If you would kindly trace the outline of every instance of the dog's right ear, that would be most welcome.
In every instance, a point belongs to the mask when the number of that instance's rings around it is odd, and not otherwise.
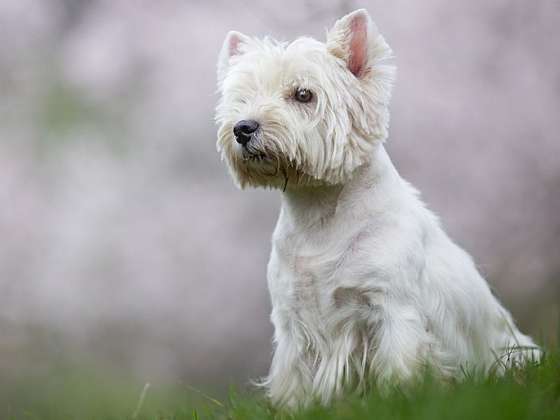
[[[373,66],[378,62],[390,57],[391,51],[365,9],[359,9],[343,17],[336,22],[333,27],[327,34],[327,50],[333,55],[341,59],[345,62],[348,69],[355,76],[360,79],[371,75]]]
[[[246,44],[249,39],[246,35],[236,31],[230,31],[226,36],[225,40],[220,53],[218,61],[218,66],[217,70],[218,74],[218,80],[222,80],[224,78],[230,63],[230,59],[235,56],[241,55],[244,51],[243,45]]]

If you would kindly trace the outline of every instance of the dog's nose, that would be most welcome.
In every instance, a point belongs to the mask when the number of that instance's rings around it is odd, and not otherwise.
[[[252,135],[259,127],[259,123],[254,120],[241,120],[234,125],[233,131],[237,142],[244,145],[250,141]]]

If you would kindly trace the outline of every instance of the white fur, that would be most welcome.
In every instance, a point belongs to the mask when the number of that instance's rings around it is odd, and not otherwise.
[[[434,216],[418,198],[418,193],[399,176],[384,148],[389,119],[388,106],[395,68],[383,63],[392,53],[364,9],[341,18],[328,34],[326,43],[303,37],[289,44],[253,39],[234,31],[227,35],[218,65],[219,89],[222,95],[217,110],[218,146],[237,185],[273,187],[283,190],[280,216],[274,233],[267,278],[273,307],[271,318],[275,328],[275,351],[269,376],[264,383],[274,404],[295,407],[317,400],[326,403],[346,390],[363,389],[370,383],[385,389],[392,384],[409,383],[422,375],[426,366],[443,378],[461,378],[465,371],[482,373],[497,372],[540,354],[532,339],[518,331],[508,311],[501,306],[475,267],[469,255],[449,239]],[[262,126],[248,147],[265,158],[248,158],[233,136],[232,127],[240,119],[256,119]],[[311,103],[298,103],[292,96],[298,86],[313,90],[315,97]]]

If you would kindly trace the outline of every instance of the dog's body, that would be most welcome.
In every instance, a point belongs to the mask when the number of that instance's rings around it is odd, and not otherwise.
[[[459,377],[464,371],[499,369],[521,356],[515,351],[509,356],[507,350],[519,346],[535,346],[531,340],[516,329],[510,315],[493,296],[487,284],[477,271],[469,255],[453,243],[443,231],[434,215],[423,206],[413,188],[400,178],[384,150],[381,146],[369,165],[360,169],[352,181],[341,187],[285,192],[278,225],[273,236],[273,247],[268,269],[268,279],[272,302],[276,349],[269,379],[270,394],[275,401],[292,406],[311,395],[325,402],[348,386],[365,385],[359,383],[373,377],[380,386],[414,379],[427,364],[442,377]]]
[[[428,367],[439,377],[461,377],[465,371],[487,373],[538,356],[533,340],[519,332],[508,313],[494,297],[467,253],[452,242],[440,227],[436,217],[424,207],[415,190],[398,175],[382,144],[387,136],[388,108],[393,68],[380,63],[391,53],[365,11],[357,11],[338,21],[324,44],[305,38],[288,45],[250,39],[238,33],[229,33],[219,64],[220,87],[223,94],[217,116],[220,127],[218,144],[238,184],[282,188],[282,210],[274,233],[268,273],[276,347],[269,376],[265,382],[274,403],[296,407],[317,399],[325,403],[346,389],[362,388],[371,381],[381,386],[413,381]]]

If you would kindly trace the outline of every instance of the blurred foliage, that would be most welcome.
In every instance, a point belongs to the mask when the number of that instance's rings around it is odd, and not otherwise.
[[[86,102],[84,97],[67,86],[60,83],[53,83],[50,89],[44,97],[44,102],[41,107],[43,111],[42,120],[42,124],[53,132],[60,133],[73,127],[81,125],[96,117],[99,113],[98,109],[90,103]]]
[[[117,101],[111,106],[102,102],[97,102],[66,82],[55,79],[48,81],[45,94],[36,105],[36,123],[41,133],[37,138],[37,149],[42,156],[48,156],[62,147],[72,146],[81,141],[101,141],[107,145],[112,153],[119,154],[125,152],[129,143],[125,134],[126,113],[123,109],[125,101]]]

